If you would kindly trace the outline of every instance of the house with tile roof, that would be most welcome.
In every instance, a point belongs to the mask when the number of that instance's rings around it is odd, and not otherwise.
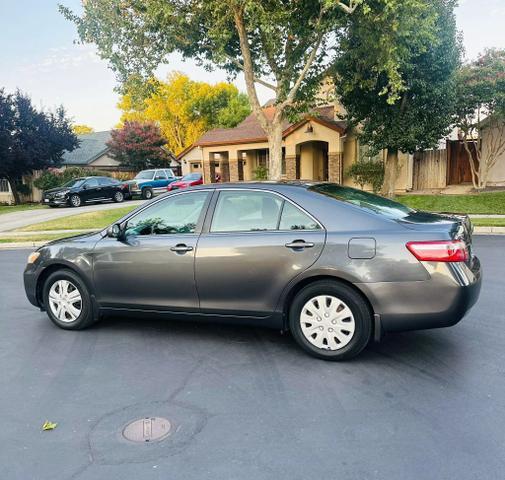
[[[119,165],[119,162],[110,156],[110,148],[107,144],[111,138],[111,131],[102,131],[86,134],[78,135],[79,142],[79,147],[72,151],[64,153],[62,167],[79,167],[100,170],[110,172],[124,171],[127,170]],[[167,151],[171,161],[170,166],[177,176],[180,165],[173,154]]]
[[[63,155],[63,161],[62,166],[67,167],[77,167],[97,169],[111,171],[119,169],[119,162],[108,155],[110,150],[107,144],[111,137],[111,131],[102,131],[100,132],[94,132],[86,134],[78,135],[79,146],[71,152],[65,152]]]
[[[368,148],[360,144],[356,135],[339,116],[342,110],[338,104],[330,104],[315,109],[300,120],[293,122],[285,121],[283,128],[283,145],[282,176],[288,180],[297,179],[335,182],[351,186],[355,186],[352,180],[346,174],[347,169],[356,159],[366,155]],[[215,182],[216,174],[220,176],[222,181],[247,181],[256,179],[256,172],[263,167],[267,169],[269,156],[267,136],[255,116],[251,114],[236,127],[231,129],[214,129],[205,133],[193,144],[180,153],[177,157],[181,162],[183,174],[198,172],[203,174],[205,183]],[[400,155],[397,187],[400,192],[411,188],[412,171],[412,158],[408,155]],[[276,107],[269,102],[264,108],[265,115],[272,118]],[[382,153],[377,159],[382,159]]]

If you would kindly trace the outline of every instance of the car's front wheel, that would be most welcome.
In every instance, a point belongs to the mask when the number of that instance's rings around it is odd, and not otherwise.
[[[48,277],[44,285],[43,292],[43,299],[45,308],[48,315],[52,322],[61,328],[71,330],[77,330],[85,328],[91,324],[94,320],[91,298],[87,288],[79,276],[70,270],[64,269],[53,272]]]
[[[142,198],[148,200],[152,198],[153,196],[153,191],[149,188],[146,188],[142,189]]]
[[[307,352],[313,356],[328,360],[343,360],[351,358],[359,354],[365,347],[369,341],[372,331],[372,313],[366,300],[352,288],[342,283],[335,281],[317,281],[305,287],[296,295],[290,309],[289,316],[290,330],[297,343]]]
[[[69,201],[71,206],[74,207],[80,207],[82,202],[82,201],[79,195],[77,194],[72,194],[70,197]]]
[[[122,192],[120,191],[116,191],[113,197],[114,202],[119,203],[123,202],[124,198],[124,196]]]

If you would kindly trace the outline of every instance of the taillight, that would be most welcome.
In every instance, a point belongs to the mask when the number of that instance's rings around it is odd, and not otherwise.
[[[452,241],[429,241],[409,242],[405,245],[411,253],[420,261],[453,262],[464,262],[468,260],[468,250],[464,241],[457,240]]]

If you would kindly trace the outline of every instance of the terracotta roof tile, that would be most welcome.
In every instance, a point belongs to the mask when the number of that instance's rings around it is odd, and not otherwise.
[[[203,146],[213,144],[220,144],[258,142],[267,140],[264,130],[260,125],[254,114],[249,114],[237,127],[230,129],[214,129],[207,132],[198,139],[194,145],[198,145]],[[297,123],[285,121],[283,127],[283,132],[298,124],[303,124],[309,119],[319,120],[328,126],[332,126],[344,132],[346,127],[346,122],[334,120],[334,106],[316,108],[313,113],[307,116],[303,121]],[[268,118],[272,118],[275,112],[275,107],[268,106],[263,110]]]

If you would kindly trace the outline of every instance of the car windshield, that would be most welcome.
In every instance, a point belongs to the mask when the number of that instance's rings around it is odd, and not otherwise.
[[[195,173],[193,173],[191,174],[186,175],[180,180],[185,181],[191,181],[198,180],[201,178],[201,174]]]
[[[145,171],[142,171],[138,173],[135,177],[135,179],[152,179],[154,174],[154,170],[149,170]]]
[[[70,188],[75,187],[79,187],[84,183],[86,179],[81,178],[77,178],[69,181],[62,185],[62,187]]]
[[[320,184],[310,187],[309,189],[318,193],[367,209],[392,219],[401,219],[406,217],[415,211],[402,204],[374,194],[348,187],[344,187],[336,184]]]

